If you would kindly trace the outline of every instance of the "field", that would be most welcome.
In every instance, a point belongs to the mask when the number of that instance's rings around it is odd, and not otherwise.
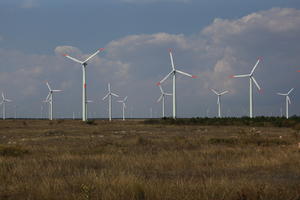
[[[207,126],[196,124],[165,124],[140,120],[110,122],[98,120],[85,123],[75,120],[57,120],[51,122],[47,120],[0,120],[0,199],[23,200],[77,199],[82,200],[94,199],[121,200],[158,200],[162,199],[177,200],[190,200],[194,199],[209,200],[248,200],[277,199],[300,200],[300,150],[298,146],[300,139],[300,133],[297,127],[253,126]]]

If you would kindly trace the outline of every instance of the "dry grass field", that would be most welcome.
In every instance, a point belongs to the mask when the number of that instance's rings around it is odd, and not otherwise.
[[[165,125],[157,124],[146,124],[142,121],[115,121],[111,123],[100,120],[90,124],[71,120],[59,120],[51,122],[46,120],[0,120],[0,199],[23,200],[58,200],[71,199],[86,200],[90,199],[125,200],[158,200],[162,199],[175,200],[190,200],[194,199],[205,200],[300,200],[300,151],[298,147],[300,140],[300,133],[296,130],[289,128],[234,126]]]

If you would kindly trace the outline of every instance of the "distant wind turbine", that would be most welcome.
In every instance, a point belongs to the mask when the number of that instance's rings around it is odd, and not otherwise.
[[[162,116],[164,119],[165,115],[165,97],[167,96],[171,96],[173,95],[169,93],[165,93],[162,88],[160,84],[159,86],[161,93],[161,94],[157,101],[158,102],[162,101]]]
[[[2,93],[2,102],[1,101],[0,106],[2,103],[3,108],[3,120],[7,119],[6,118],[6,103],[12,102],[12,100],[8,99],[6,99],[3,92]]]
[[[112,92],[111,91],[110,83],[108,83],[108,92],[106,96],[102,98],[104,99],[101,100],[105,100],[108,96],[109,100],[109,121],[113,120],[112,119],[112,104],[111,99],[112,101],[112,96],[118,97],[120,96]]]
[[[104,50],[104,48],[100,48],[102,49],[99,49],[93,54],[86,59],[87,60],[81,61],[66,54],[64,54],[64,56],[82,65],[83,78],[82,89],[82,120],[85,121],[87,120],[87,99],[86,86],[87,88],[86,81],[86,70],[87,62],[94,57],[100,52]]]
[[[176,69],[174,63],[172,52],[172,51],[170,48],[169,51],[171,61],[172,71],[164,77],[161,81],[157,83],[158,86],[162,84],[168,77],[172,75],[173,77],[173,119],[176,119],[176,74],[179,73],[183,75],[188,76],[192,78],[197,78],[197,76],[192,75],[182,71]]]
[[[50,116],[50,120],[53,120],[53,101],[54,103],[53,94],[56,92],[60,92],[63,90],[52,90],[48,82],[46,82],[46,84],[49,90],[48,96],[47,96],[45,101],[49,103],[50,107],[50,111],[49,112]]]
[[[289,104],[291,104],[291,101],[289,95],[294,89],[293,87],[288,93],[277,93],[278,95],[285,96],[286,100],[286,117],[288,120],[289,116]]]
[[[218,108],[218,117],[221,118],[221,96],[229,92],[227,91],[220,92],[222,93],[215,91],[217,90],[211,89],[212,92],[216,94],[218,98],[217,102]]]
[[[126,107],[127,95],[123,100],[119,100],[116,102],[122,103],[122,118],[124,122],[125,119],[125,111]]]
[[[254,82],[254,83],[260,92],[261,90],[261,88],[253,76],[253,74],[259,63],[260,63],[261,60],[260,57],[251,71],[250,74],[238,75],[231,76],[231,78],[238,78],[249,77],[250,85],[249,84],[250,89],[250,93],[249,98],[250,98],[249,103],[249,115],[251,119],[253,116],[253,95],[252,82]]]

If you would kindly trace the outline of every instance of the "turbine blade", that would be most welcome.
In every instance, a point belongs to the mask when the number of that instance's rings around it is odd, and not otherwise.
[[[251,78],[255,84],[258,89],[261,90],[261,88],[257,82],[254,77],[251,77]]]
[[[9,99],[5,99],[6,102],[11,102],[13,101]]]
[[[242,75],[234,75],[230,77],[232,78],[238,78],[249,77],[251,75],[249,74],[246,74]]]
[[[230,91],[225,91],[221,93],[219,94],[222,95],[223,95],[229,92]]]
[[[288,103],[291,104],[291,101],[288,95],[287,97]]]
[[[104,48],[100,48],[102,49],[99,49],[93,54],[87,58],[84,62],[85,63],[91,59],[92,58],[96,56],[99,52],[104,50]]]
[[[48,82],[46,82],[47,88],[48,86],[49,91],[51,91],[51,88]]]
[[[2,99],[4,100],[5,99],[4,94],[2,91]]]
[[[64,54],[65,57],[70,59],[78,63],[82,64],[85,63],[81,61],[68,55],[69,54]]]
[[[163,93],[168,96],[172,96],[172,94],[170,93]]]
[[[116,94],[111,92],[111,96],[112,95],[116,97],[118,97],[120,96]]]
[[[123,103],[123,101],[121,100],[119,100],[116,102]]]
[[[110,84],[109,82],[108,84],[108,91],[110,92],[111,91]]]
[[[172,53],[172,49],[169,49],[169,51],[171,62],[172,69],[175,70],[174,62]]]
[[[160,102],[162,100],[163,96],[163,94],[160,94],[162,95],[158,98],[157,102]]]
[[[91,100],[86,100],[87,103],[93,103],[93,101]]]
[[[181,74],[191,77],[194,77],[192,75],[182,71],[178,70],[175,71]]]
[[[104,100],[108,97],[110,93],[109,93],[104,97],[101,99]]]
[[[51,92],[49,92],[46,98],[47,103],[48,102],[50,98],[51,94]]]
[[[128,97],[127,96],[123,99],[123,100],[125,103]]]
[[[289,95],[294,89],[293,87],[291,90],[290,88],[290,90],[287,94]]]
[[[287,94],[279,93],[276,94],[283,96],[287,96]]]
[[[173,72],[174,74],[174,71],[172,71],[168,74],[159,82],[156,84],[158,85],[162,84]]]
[[[162,94],[165,92],[163,90],[160,84],[159,87]]]
[[[213,89],[210,90],[215,93],[217,95],[219,95],[218,92]]]
[[[251,71],[250,75],[252,75],[260,62],[260,60],[259,58],[255,65]]]
[[[52,92],[62,92],[64,90],[52,90]]]

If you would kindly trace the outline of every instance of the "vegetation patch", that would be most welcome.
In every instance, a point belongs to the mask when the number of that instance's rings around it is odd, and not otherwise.
[[[4,145],[0,145],[0,156],[9,157],[17,157],[22,156],[29,153],[29,151],[20,146],[12,146]]]
[[[218,144],[223,145],[234,145],[239,143],[239,140],[236,138],[210,138],[208,141],[209,144],[213,144],[218,145]]]
[[[47,136],[60,136],[64,135],[64,131],[60,130],[49,130],[45,131],[44,135]]]
[[[194,118],[189,118],[185,119],[185,118],[176,119],[171,118],[153,119],[148,119],[143,122],[145,124],[155,124],[178,125],[192,125],[215,126],[246,126],[269,127],[286,127],[293,128],[297,130],[300,130],[300,117],[294,116],[288,119],[280,117],[267,117],[261,116],[263,117],[248,118],[250,117],[234,118],[236,117],[224,118],[202,118],[198,117]]]

